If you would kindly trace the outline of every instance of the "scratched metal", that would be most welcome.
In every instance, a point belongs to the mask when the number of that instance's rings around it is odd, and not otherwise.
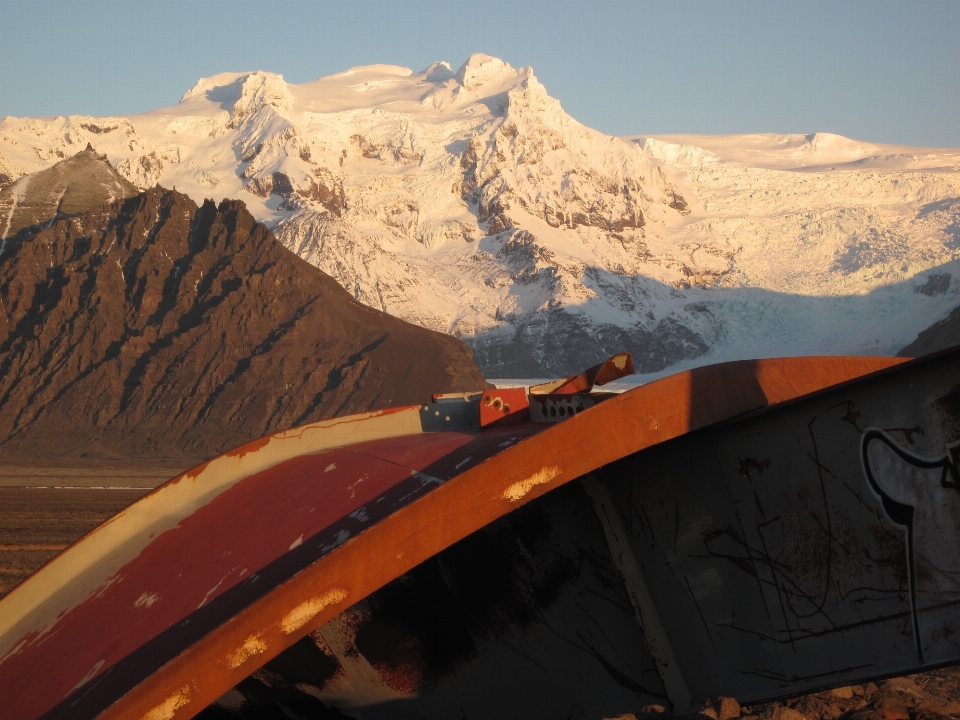
[[[956,460],[960,429],[960,354],[956,351],[739,420],[690,434],[607,466],[598,472],[617,501],[664,626],[694,697],[733,695],[745,702],[905,673],[960,660],[960,489]]]

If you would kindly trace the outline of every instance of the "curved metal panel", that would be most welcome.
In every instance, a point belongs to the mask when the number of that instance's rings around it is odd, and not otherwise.
[[[221,457],[166,484],[73,546],[0,602],[0,686],[15,689],[5,705],[13,717],[190,718],[255,669],[356,602],[452,544],[554,488],[609,463],[688,432],[871,373],[902,361],[883,358],[795,358],[731,363],[692,370],[637,388],[550,426],[535,423],[422,433],[424,408],[415,407],[315,424],[269,437]],[[434,426],[452,417],[435,411]]]

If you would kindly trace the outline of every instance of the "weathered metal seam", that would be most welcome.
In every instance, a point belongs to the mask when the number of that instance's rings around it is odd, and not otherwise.
[[[675,715],[693,714],[695,708],[686,682],[639,566],[617,509],[605,485],[589,472],[580,479],[593,504],[595,513],[602,526],[611,557],[623,582],[651,657],[654,661]]]

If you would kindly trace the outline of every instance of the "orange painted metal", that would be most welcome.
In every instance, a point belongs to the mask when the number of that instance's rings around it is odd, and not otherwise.
[[[459,465],[449,460],[448,480],[388,514],[237,612],[151,674],[101,714],[101,718],[189,718],[289,646],[363,598],[459,540],[556,487],[635,452],[695,430],[898,365],[903,359],[824,357],[734,362],[691,370],[639,387],[503,446],[499,453]],[[410,444],[399,437],[367,447],[364,455],[413,468],[419,467]],[[431,456],[429,476],[438,477],[436,468],[445,467],[441,454]],[[429,439],[422,452],[429,454]]]
[[[530,393],[534,395],[567,394],[588,392],[596,386],[601,386],[618,379],[631,375],[635,372],[631,353],[624,352],[613,356],[602,362],[585,370],[580,374],[530,387]]]

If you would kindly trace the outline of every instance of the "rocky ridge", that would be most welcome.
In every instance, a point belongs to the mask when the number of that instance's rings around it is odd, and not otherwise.
[[[947,317],[920,331],[916,339],[896,354],[902,357],[918,357],[949,348],[960,344],[960,307],[953,310]]]
[[[238,201],[206,202],[200,207],[182,193],[155,188],[135,197],[26,229],[5,241],[0,256],[0,450],[6,457],[99,456],[203,458],[276,430],[336,415],[422,402],[436,392],[466,391],[487,386],[464,344],[452,337],[417,327],[358,303],[330,278],[289,252]]]
[[[632,351],[642,372],[742,357],[820,353],[893,354],[960,303],[956,282],[930,293],[917,292],[932,276],[957,275],[960,259],[960,152],[868,144],[825,133],[801,135],[610,137],[582,125],[568,115],[528,68],[515,69],[496,58],[474,54],[455,72],[443,62],[416,73],[395,66],[360,67],[296,86],[269,72],[227,73],[201,80],[174,106],[124,118],[6,119],[0,122],[0,185],[47,166],[91,141],[139,189],[163,182],[199,200],[210,195],[241,197],[287,247],[332,276],[358,301],[422,326],[464,338],[490,376],[551,376],[574,371],[623,348]]]
[[[80,214],[138,194],[139,190],[112,168],[104,156],[98,155],[89,144],[85,150],[44,170],[24,176],[14,183],[0,190],[0,242],[25,228],[46,223],[56,216]]]

